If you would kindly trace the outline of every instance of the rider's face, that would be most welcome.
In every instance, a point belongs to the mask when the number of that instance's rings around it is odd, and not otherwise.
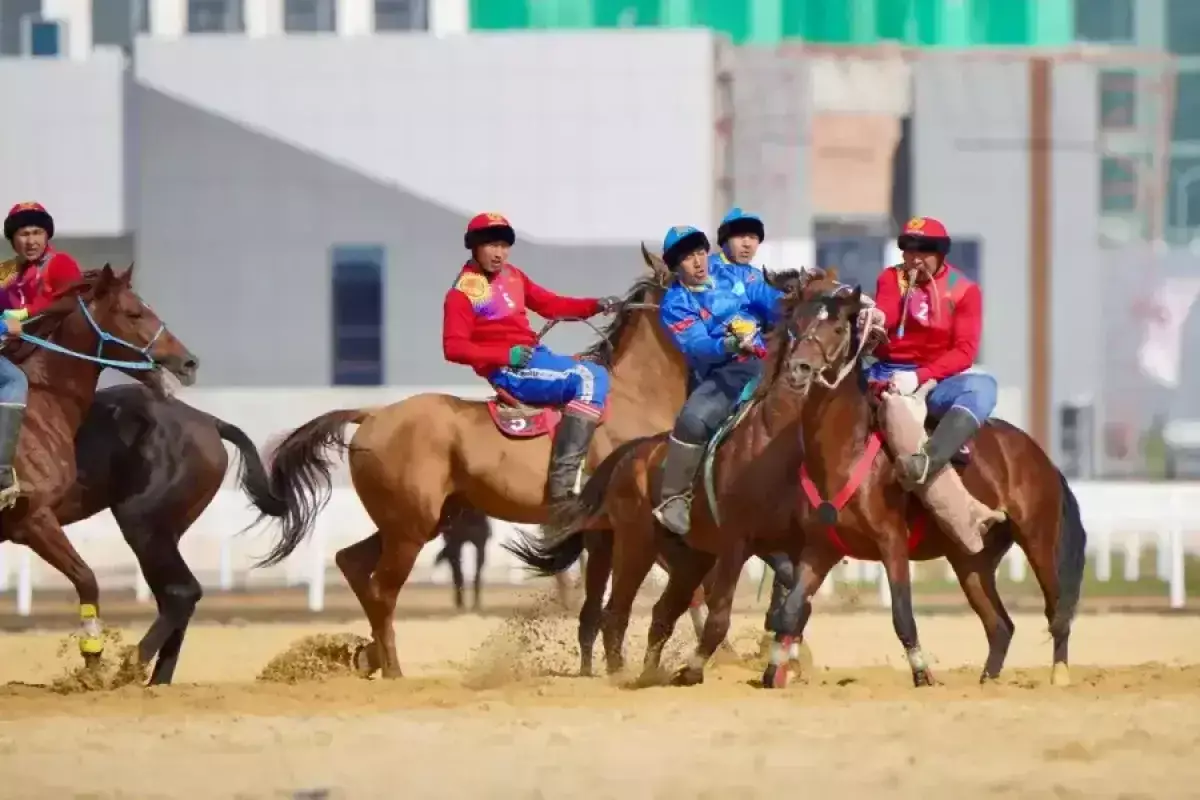
[[[19,229],[13,236],[12,245],[14,251],[23,261],[36,261],[42,256],[46,249],[48,241],[47,233],[43,228],[30,226]]]
[[[476,247],[473,253],[473,257],[477,265],[486,272],[493,274],[499,272],[507,261],[511,246],[504,242],[491,242]]]
[[[744,233],[731,236],[727,239],[725,247],[728,256],[733,262],[744,265],[751,264],[760,244],[758,236],[752,233]]]
[[[698,248],[682,258],[678,265],[677,272],[680,280],[687,286],[700,286],[708,280],[708,255],[706,249]]]
[[[910,270],[917,269],[927,277],[936,274],[941,264],[941,257],[939,253],[920,252],[916,250],[911,249],[903,251],[903,262],[905,267]]]

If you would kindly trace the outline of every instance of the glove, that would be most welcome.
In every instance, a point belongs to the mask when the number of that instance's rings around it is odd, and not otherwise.
[[[752,335],[741,337],[734,334],[729,334],[722,338],[722,344],[725,351],[732,354],[741,352],[750,353],[756,353],[757,349]]]
[[[882,340],[886,340],[886,317],[880,309],[872,306],[861,310],[858,315],[857,323],[860,334],[864,339],[876,338]]]
[[[520,369],[529,365],[533,356],[533,348],[526,346],[513,346],[509,352],[509,367]]]
[[[615,296],[607,296],[597,299],[598,309],[598,313],[603,314],[611,313],[619,308],[622,303],[622,298]]]
[[[889,382],[890,390],[898,394],[905,395],[911,395],[915,393],[919,387],[917,376],[915,370],[902,370],[894,372]]]

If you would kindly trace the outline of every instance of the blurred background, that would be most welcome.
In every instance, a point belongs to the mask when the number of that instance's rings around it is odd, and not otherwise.
[[[199,384],[182,397],[242,427],[259,443],[334,406],[370,404],[433,388],[482,397],[487,389],[468,369],[444,363],[440,349],[441,300],[461,262],[465,220],[482,210],[503,212],[519,230],[512,260],[555,291],[578,294],[618,294],[640,270],[637,242],[657,243],[671,224],[715,225],[735,203],[763,215],[769,235],[760,255],[764,267],[833,266],[872,289],[900,224],[913,214],[939,217],[955,237],[951,260],[982,284],[986,307],[981,363],[1003,386],[999,415],[1031,431],[1075,481],[1153,482],[1200,478],[1200,63],[1200,3],[1195,0],[0,0],[0,80],[9,103],[0,148],[0,202],[41,201],[57,219],[57,244],[88,266],[136,261],[139,290],[203,362]],[[585,345],[591,331],[559,326],[550,343],[568,349]],[[1138,495],[1139,508],[1162,505],[1158,495]],[[219,513],[245,516],[240,499]]]

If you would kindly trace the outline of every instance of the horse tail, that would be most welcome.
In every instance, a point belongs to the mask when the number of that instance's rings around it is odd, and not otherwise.
[[[549,577],[565,571],[578,560],[584,549],[584,523],[601,512],[609,486],[619,467],[638,445],[662,436],[656,435],[630,440],[613,450],[588,480],[583,491],[570,507],[563,528],[565,535],[555,538],[536,539],[523,531],[513,540],[502,543],[502,548],[517,558],[536,576]]]
[[[243,430],[236,426],[212,415],[208,415],[212,420],[221,439],[233,445],[240,455],[240,459],[236,479],[242,492],[248,497],[259,512],[259,518],[266,516],[277,518],[284,516],[287,507],[283,500],[272,493],[267,473],[256,446]]]
[[[319,513],[330,501],[332,461],[327,451],[336,450],[340,455],[348,449],[345,427],[349,424],[362,424],[375,409],[342,409],[329,412],[313,419],[293,431],[277,445],[272,456],[269,477],[269,491],[285,505],[280,518],[281,535],[268,554],[254,566],[261,567],[277,564],[290,555],[311,531]]]
[[[1056,559],[1056,570],[1059,587],[1059,594],[1051,624],[1051,633],[1057,636],[1065,634],[1074,618],[1080,598],[1086,562],[1086,551],[1087,537],[1077,499],[1062,472],[1058,471],[1061,489],[1059,536]]]

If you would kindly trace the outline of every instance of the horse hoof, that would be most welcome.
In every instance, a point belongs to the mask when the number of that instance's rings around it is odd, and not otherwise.
[[[579,676],[585,678],[590,678],[594,677],[594,670],[591,664],[582,664],[579,671]]]
[[[999,674],[990,674],[985,671],[981,673],[979,680],[980,685],[996,684],[999,683]]]
[[[789,670],[787,664],[768,664],[762,676],[762,684],[764,689],[781,689],[786,688],[789,677]]]
[[[354,669],[360,677],[367,678],[371,677],[379,668],[376,652],[375,644],[373,642],[359,645],[352,656],[352,665]]]
[[[1066,687],[1071,685],[1071,682],[1068,664],[1060,662],[1053,665],[1051,677],[1051,685],[1057,687]]]
[[[81,654],[84,662],[85,667],[89,670],[98,670],[102,667],[103,656],[103,652],[90,652]]]
[[[384,667],[381,671],[381,677],[390,680],[403,678],[403,674],[401,668],[397,666],[393,667]]]
[[[656,687],[662,685],[662,676],[656,669],[649,671],[645,671],[638,676],[633,685],[636,688],[647,688]]]
[[[932,671],[926,670],[913,671],[914,686],[918,688],[923,687],[930,687],[937,684],[931,672]]]
[[[691,667],[682,667],[675,675],[672,680],[672,685],[677,686],[691,686],[703,684],[704,680],[704,673],[702,669],[698,669]]]

